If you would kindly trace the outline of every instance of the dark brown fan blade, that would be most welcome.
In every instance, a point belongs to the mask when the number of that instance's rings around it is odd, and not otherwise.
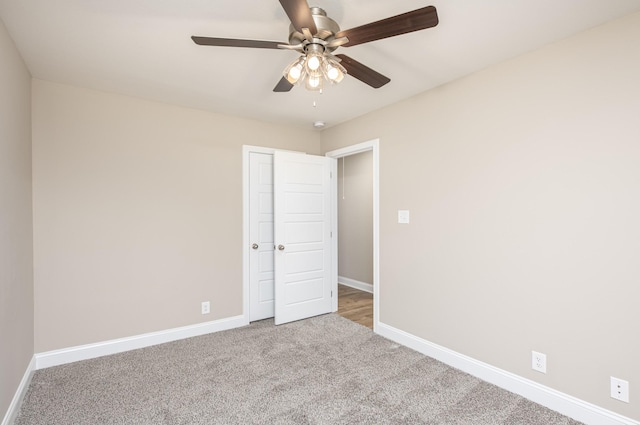
[[[306,0],[279,0],[282,6],[294,27],[298,32],[302,32],[302,28],[308,28],[313,36],[317,33],[317,28],[313,19],[310,9]]]
[[[278,49],[278,45],[287,44],[287,43],[271,41],[253,40],[218,38],[191,36],[192,40],[199,45],[217,46],[236,47],[258,48],[273,49]]]
[[[353,46],[381,39],[395,36],[429,28],[436,26],[439,22],[435,6],[428,6],[423,8],[392,17],[347,30],[341,31],[336,34],[336,38],[345,37],[349,39],[349,43],[342,45],[345,47]]]
[[[274,87],[273,91],[276,92],[289,92],[293,87],[293,85],[284,77],[282,77],[278,84]]]
[[[376,89],[381,87],[390,82],[390,79],[383,75],[366,66],[343,54],[337,54],[336,56],[343,60],[339,63],[347,70],[347,74]]]

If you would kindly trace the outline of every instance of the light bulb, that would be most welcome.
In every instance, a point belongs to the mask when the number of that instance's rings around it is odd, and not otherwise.
[[[305,82],[305,89],[312,91],[317,91],[322,89],[323,87],[324,78],[323,74],[319,72],[313,73],[305,73],[301,78],[301,82],[303,78]]]
[[[330,80],[335,80],[339,77],[339,73],[338,69],[332,66],[329,66],[328,68],[327,75]]]
[[[302,69],[302,65],[298,64],[290,68],[289,73],[290,81],[292,80],[296,81],[300,78]]]
[[[309,76],[309,86],[313,88],[317,88],[320,84],[320,77],[318,76]]]
[[[313,71],[317,70],[320,66],[320,61],[318,57],[314,55],[315,56],[312,56],[308,59],[307,64],[308,68]]]
[[[325,77],[330,83],[335,84],[339,83],[343,80],[346,73],[346,69],[338,62],[330,58],[326,60],[322,67],[323,73]]]
[[[304,75],[304,62],[306,58],[302,56],[295,61],[290,64],[283,72],[283,76],[287,79],[289,83],[293,84],[297,84],[300,80],[304,78],[303,73]]]

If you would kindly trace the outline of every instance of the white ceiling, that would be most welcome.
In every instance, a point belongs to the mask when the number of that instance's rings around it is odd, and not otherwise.
[[[197,46],[190,39],[190,35],[280,41],[287,42],[289,21],[277,0],[0,0],[0,15],[35,78],[135,96],[168,103],[288,125],[309,126],[318,119],[331,126],[398,101],[616,18],[640,10],[640,0],[402,0],[311,0],[311,6],[321,6],[344,30],[429,5],[437,7],[440,22],[437,27],[349,48],[339,48],[336,53],[344,53],[389,77],[391,82],[377,91],[349,76],[340,85],[328,87],[321,96],[295,86],[289,93],[276,93],[272,91],[286,65],[297,57],[295,52],[277,50]]]

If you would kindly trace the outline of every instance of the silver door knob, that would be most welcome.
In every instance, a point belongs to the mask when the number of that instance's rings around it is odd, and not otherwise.
[[[283,251],[285,249],[284,245],[280,244],[279,246],[278,244],[278,250]]]
[[[252,249],[257,250],[259,247],[259,245],[255,243],[253,244],[252,245]]]

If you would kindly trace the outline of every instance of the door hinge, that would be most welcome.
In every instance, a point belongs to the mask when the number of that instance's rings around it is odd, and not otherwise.
[[[334,178],[333,177],[333,173],[331,171],[330,173],[330,179]]]
[[[333,298],[333,291],[331,291],[331,298]]]

